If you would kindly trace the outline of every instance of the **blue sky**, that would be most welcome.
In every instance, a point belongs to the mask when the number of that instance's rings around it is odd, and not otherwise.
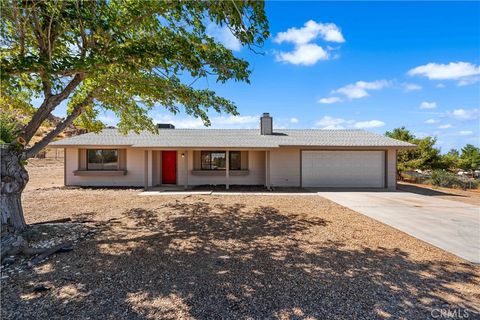
[[[452,148],[460,148],[467,143],[479,145],[480,93],[480,2],[455,3],[439,2],[266,2],[271,35],[262,49],[263,55],[256,54],[241,46],[226,29],[209,28],[210,33],[241,57],[249,61],[252,69],[251,84],[230,82],[224,85],[216,84],[213,78],[196,82],[197,87],[211,89],[236,103],[241,116],[233,117],[211,113],[212,126],[224,128],[256,128],[261,112],[271,112],[276,128],[361,128],[380,133],[403,125],[419,136],[432,135],[438,137],[438,146],[445,152]],[[201,121],[181,115],[172,116],[160,108],[150,115],[158,122],[173,122],[178,127],[202,127]],[[115,119],[109,114],[102,114],[102,118],[109,124],[115,124]]]

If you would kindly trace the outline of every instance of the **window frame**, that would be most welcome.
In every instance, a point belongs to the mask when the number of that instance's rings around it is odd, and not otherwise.
[[[86,170],[89,171],[116,171],[120,170],[120,154],[119,149],[86,149]],[[89,152],[91,151],[95,151],[93,152],[101,151],[102,157],[101,168],[89,168]],[[104,156],[103,152],[105,151],[115,151],[116,155],[116,167],[114,168],[104,168]]]
[[[202,150],[200,153],[200,169],[203,171],[226,171],[226,167],[225,169],[218,169],[212,168],[212,165],[211,154],[218,153],[223,153],[225,158],[225,162],[226,162],[227,152],[229,153],[229,171],[237,171],[242,170],[242,165],[241,161],[242,157],[241,151],[223,151],[211,150],[213,151],[207,150]],[[232,168],[232,156],[231,158],[232,153],[237,153],[238,155],[238,168]],[[205,169],[203,160],[204,158],[204,154],[208,154],[210,155],[209,166],[211,168],[206,168]]]

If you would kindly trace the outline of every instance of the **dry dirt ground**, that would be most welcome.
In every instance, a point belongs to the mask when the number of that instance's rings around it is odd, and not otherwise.
[[[42,264],[2,280],[2,318],[7,319],[88,319],[291,319],[428,319],[442,310],[468,312],[470,320],[479,316],[480,308],[480,268],[414,238],[318,196],[166,196],[138,197],[139,190],[81,189],[60,187],[63,172],[61,166],[30,165],[31,181],[23,197],[26,217],[29,223],[67,217],[93,221],[82,224],[94,234],[78,243],[73,251],[53,256]],[[40,283],[50,289],[37,293],[32,289]]]
[[[419,184],[415,184],[404,182],[400,182],[402,183],[398,183],[398,189],[402,191],[406,191],[416,193],[423,195],[432,196],[436,198],[440,198],[455,201],[462,202],[475,205],[480,206],[480,189],[470,190],[452,189],[448,188],[436,187],[429,185]]]

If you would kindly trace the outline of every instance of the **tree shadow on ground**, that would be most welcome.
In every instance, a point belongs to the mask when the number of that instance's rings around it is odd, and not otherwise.
[[[399,183],[397,187],[398,191],[404,191],[427,196],[445,196],[464,197],[468,197],[460,194],[453,193],[437,190],[435,190],[416,185],[407,184],[403,184]]]
[[[158,319],[196,318],[201,319],[267,319],[271,318],[362,319],[385,319],[389,318],[430,319],[432,309],[450,307],[442,297],[449,296],[460,302],[460,307],[473,310],[478,302],[461,294],[451,284],[478,282],[473,267],[466,265],[459,271],[452,271],[449,263],[422,263],[409,259],[407,253],[397,249],[348,248],[344,242],[314,241],[314,234],[323,232],[329,221],[280,212],[275,207],[263,206],[250,209],[241,204],[230,205],[211,205],[205,202],[186,203],[178,202],[162,205],[162,215],[155,210],[136,208],[124,212],[124,219],[120,225],[105,225],[96,240],[68,255],[76,255],[72,265],[88,275],[88,280],[64,270],[57,270],[55,275],[47,273],[36,275],[36,281],[47,281],[63,290],[66,286],[74,294],[62,296],[61,290],[28,299],[31,312],[22,313],[27,318],[40,318],[46,314],[62,317],[71,316],[77,318]],[[26,304],[19,292],[16,306],[20,311]],[[10,301],[6,307],[10,315],[12,306]]]

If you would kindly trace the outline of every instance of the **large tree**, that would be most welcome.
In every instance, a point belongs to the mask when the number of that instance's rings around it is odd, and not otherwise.
[[[459,158],[458,163],[459,167],[467,171],[472,172],[480,169],[480,148],[476,147],[475,146],[471,144],[467,144],[463,149],[462,147],[462,152]]]
[[[26,159],[34,156],[74,121],[91,130],[98,130],[103,126],[96,118],[100,110],[111,110],[119,119],[118,128],[124,132],[132,130],[156,129],[147,114],[152,108],[161,107],[175,113],[180,111],[201,118],[207,126],[209,122],[207,114],[209,110],[237,114],[235,104],[212,91],[193,87],[194,80],[209,76],[222,83],[228,80],[248,81],[250,72],[248,63],[234,56],[231,51],[207,34],[207,28],[211,25],[229,29],[242,44],[253,50],[261,45],[269,35],[263,1],[142,1],[100,0],[82,1],[0,0],[2,13],[0,25],[1,41],[0,51],[1,67],[1,105],[3,110],[25,109],[31,111],[31,119],[15,135],[13,141],[1,147],[1,215],[2,231],[19,231],[26,227],[21,206],[21,194],[29,178],[23,164]],[[31,143],[32,138],[40,127],[63,101],[68,104],[68,114],[58,125],[35,144]],[[40,106],[34,109],[30,103],[33,97],[42,99]]]
[[[403,171],[415,169],[423,169],[421,170],[439,168],[443,166],[439,148],[434,147],[437,139],[429,136],[421,139],[417,137],[404,127],[400,128],[396,128],[390,132],[387,131],[385,135],[392,138],[412,143],[417,145],[417,149],[400,151],[397,154],[397,165],[399,171]]]

